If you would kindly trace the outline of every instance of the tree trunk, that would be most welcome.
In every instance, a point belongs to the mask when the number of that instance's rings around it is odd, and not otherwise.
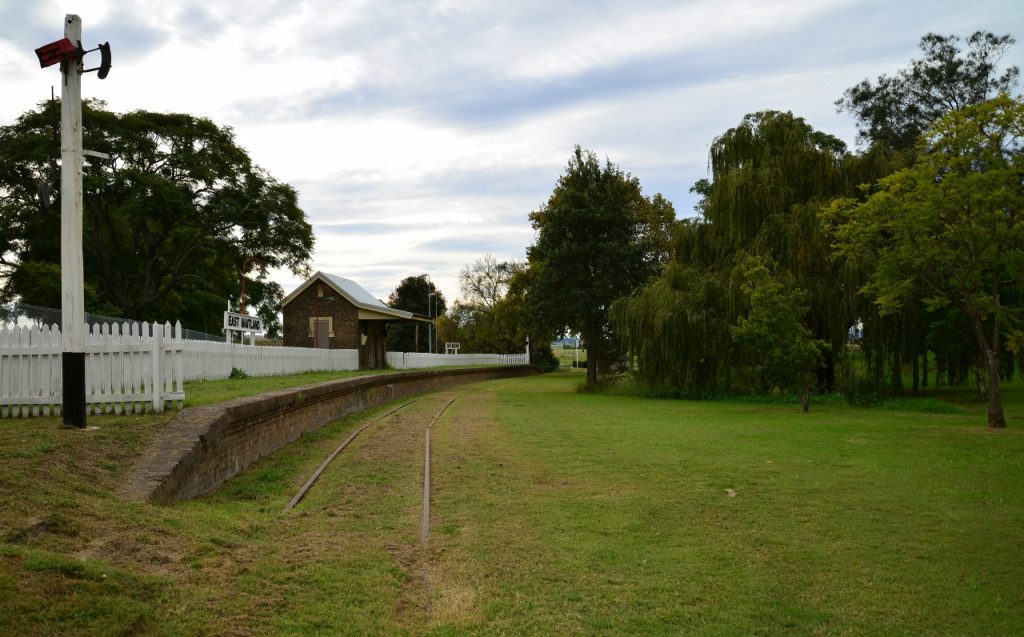
[[[588,319],[586,323],[586,332],[584,337],[587,345],[587,378],[586,382],[587,386],[593,387],[597,382],[598,349],[596,335],[596,328],[595,323],[592,319]]]
[[[892,359],[891,380],[893,392],[897,395],[903,395],[902,364],[902,358],[900,349],[897,347],[893,349]]]
[[[809,413],[810,404],[811,400],[811,388],[804,387],[801,396],[802,408],[803,413]]]
[[[817,380],[817,386],[824,392],[828,392],[834,389],[836,382],[836,373],[837,357],[831,349],[824,354],[824,364],[816,370]]]
[[[993,336],[993,341],[990,345],[986,336],[982,320],[973,307],[967,305],[965,313],[971,324],[986,365],[988,377],[988,396],[989,400],[988,417],[988,426],[992,428],[1005,428],[1006,424],[999,385],[998,353],[999,339],[999,320],[994,321]]]
[[[919,357],[916,351],[913,355],[912,364],[912,394],[917,395],[919,391]]]
[[[990,351],[986,353],[986,357],[988,365],[989,387],[988,391],[989,395],[988,426],[994,428],[1006,428],[1006,423],[1002,405],[999,383],[998,356],[997,352]]]

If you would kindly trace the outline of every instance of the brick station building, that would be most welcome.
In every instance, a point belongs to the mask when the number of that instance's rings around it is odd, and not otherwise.
[[[386,359],[387,327],[395,323],[431,323],[430,319],[410,312],[388,307],[352,280],[320,272],[318,272],[283,299],[283,338],[285,346],[339,349],[358,349],[360,369],[379,369],[384,367]]]

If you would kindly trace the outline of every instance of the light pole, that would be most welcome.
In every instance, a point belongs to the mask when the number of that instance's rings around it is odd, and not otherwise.
[[[244,258],[241,274],[241,297],[240,314],[246,314],[246,293],[245,289],[247,268],[250,262],[255,263],[258,267],[262,268],[262,263],[258,257],[252,256]]]
[[[431,297],[435,295],[431,290],[430,275],[425,273],[418,278],[426,278],[428,294],[427,300],[428,300],[427,311],[428,319],[430,316],[430,309]],[[432,329],[433,325],[432,322],[428,324],[428,353],[432,353],[432,336],[433,334]]]
[[[430,292],[428,296],[428,315],[431,319],[431,323],[429,325],[429,350],[431,354],[434,348],[434,344],[433,321],[436,314],[436,307],[437,303],[436,298],[436,292]],[[431,311],[431,300],[433,300],[433,311]]]

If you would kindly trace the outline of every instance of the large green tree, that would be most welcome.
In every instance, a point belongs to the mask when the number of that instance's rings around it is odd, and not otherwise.
[[[106,111],[100,102],[83,103],[83,144],[88,149],[110,154],[110,161],[89,157],[84,168],[84,212],[83,216],[86,310],[144,320],[181,320],[186,327],[217,332],[227,298],[239,302],[241,277],[248,274],[247,303],[274,324],[282,288],[266,279],[267,268],[285,268],[304,276],[314,241],[311,227],[298,204],[296,191],[255,166],[229,129],[192,115],[138,111],[122,114]],[[60,301],[59,102],[52,101],[22,115],[14,124],[0,128],[0,274],[3,298],[56,307]]]
[[[985,101],[1001,93],[1010,91],[1017,81],[1020,69],[1012,66],[999,74],[996,67],[1004,53],[1016,41],[1009,35],[997,36],[991,33],[979,31],[968,37],[966,52],[959,49],[960,38],[954,35],[945,36],[929,33],[919,41],[924,57],[911,61],[909,66],[893,75],[880,75],[875,83],[866,80],[846,90],[836,105],[842,111],[850,112],[857,118],[860,139],[868,144],[882,144],[896,150],[910,150],[930,124],[945,113]]]
[[[611,336],[608,315],[612,302],[619,297],[628,295],[654,275],[666,261],[670,234],[675,223],[675,215],[670,203],[659,195],[650,200],[642,194],[639,181],[607,160],[603,165],[593,152],[577,147],[546,204],[529,216],[537,235],[534,244],[527,249],[529,270],[527,294],[531,323],[539,328],[534,337],[550,337],[569,330],[583,335],[588,351],[587,384],[596,384],[599,369],[608,364],[614,341]]]
[[[388,306],[418,314],[422,316],[437,317],[444,316],[447,308],[445,297],[425,275],[405,277],[389,295]],[[428,325],[397,324],[391,326],[388,331],[388,351],[407,352],[429,351],[433,348],[429,341],[431,329]]]
[[[749,297],[742,290],[744,265],[750,255],[765,257],[778,264],[779,275],[789,289],[801,288],[809,293],[808,325],[815,337],[831,344],[818,382],[830,388],[834,380],[834,352],[842,351],[850,324],[849,297],[842,268],[831,260],[831,249],[818,224],[817,211],[835,196],[853,192],[848,155],[843,141],[817,130],[790,112],[765,111],[748,115],[712,142],[709,158],[712,179],[699,181],[692,190],[702,196],[697,208],[702,217],[680,226],[673,261],[656,281],[615,307],[616,324],[621,326],[629,347],[638,357],[640,382],[657,389],[677,389],[686,393],[734,384],[733,367],[747,364],[736,350],[728,328],[749,311]]]
[[[777,279],[767,267],[772,263],[767,259],[758,259],[751,257],[744,266],[742,290],[749,300],[749,313],[740,317],[731,329],[732,339],[742,348],[747,349],[760,389],[769,390],[775,388],[798,391],[804,413],[809,411],[811,395],[816,383],[816,372],[829,346],[825,341],[815,338],[803,322],[809,309],[806,292],[800,289],[786,290],[784,284]]]
[[[1015,66],[1000,71],[998,62],[1014,41],[1009,35],[998,36],[985,32],[975,32],[963,42],[956,36],[925,35],[920,44],[923,56],[891,76],[883,75],[874,84],[866,80],[847,90],[837,104],[840,110],[850,112],[857,119],[860,140],[868,146],[863,153],[850,157],[852,183],[873,183],[879,178],[906,167],[913,161],[919,137],[935,120],[951,111],[982,102],[1016,86],[1019,72]],[[884,314],[863,296],[854,301],[854,315],[864,323],[864,337],[861,344],[870,380],[877,388],[887,383],[894,392],[903,390],[903,376],[909,363],[914,390],[928,382],[929,366],[935,367],[935,381],[959,385],[966,381],[968,368],[985,368],[975,352],[969,330],[953,329],[965,321],[955,306],[925,309],[920,298],[907,298],[899,311],[887,310]],[[858,258],[848,278],[853,287],[858,287],[873,270],[873,264]],[[1012,373],[1013,361],[1010,357],[1008,371]]]
[[[985,367],[989,390],[988,424],[992,427],[1005,427],[999,384],[999,361],[1002,331],[1011,329],[1014,347],[1020,344],[1021,307],[1007,303],[1007,290],[1019,291],[1024,271],[1024,102],[1004,95],[988,102],[951,112],[934,124],[919,140],[916,164],[877,181],[877,190],[864,202],[847,199],[834,202],[826,216],[834,226],[835,245],[841,255],[853,260],[869,259],[873,270],[862,290],[884,313],[900,311],[908,299],[921,298],[929,308],[956,307],[967,320]]]

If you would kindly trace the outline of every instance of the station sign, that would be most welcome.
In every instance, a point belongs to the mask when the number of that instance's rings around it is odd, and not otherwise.
[[[245,332],[263,333],[263,323],[262,319],[244,314],[229,312],[224,312],[224,329]]]

